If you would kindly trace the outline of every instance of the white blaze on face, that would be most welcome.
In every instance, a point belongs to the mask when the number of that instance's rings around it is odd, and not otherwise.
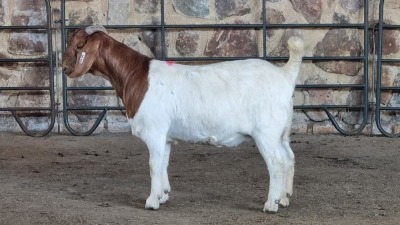
[[[78,64],[82,64],[85,58],[86,54],[85,52],[82,52],[78,62],[80,63]]]

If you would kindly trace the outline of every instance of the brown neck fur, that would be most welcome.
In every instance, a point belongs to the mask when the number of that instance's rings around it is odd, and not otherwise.
[[[110,82],[116,91],[118,96],[123,100],[126,110],[127,118],[133,118],[141,103],[148,88],[148,75],[151,58],[141,54],[123,44],[104,34],[100,33],[93,34],[94,38],[101,38],[102,42],[92,67],[92,73],[99,75],[104,75]],[[94,36],[101,36],[102,37],[96,37]]]

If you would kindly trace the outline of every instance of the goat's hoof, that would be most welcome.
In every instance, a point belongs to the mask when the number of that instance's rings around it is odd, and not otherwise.
[[[280,206],[284,207],[284,208],[289,206],[289,198],[288,197],[284,197],[280,200],[279,204]]]
[[[169,195],[168,192],[164,194],[163,194],[161,198],[159,200],[160,205],[161,204],[165,204],[168,200],[169,199]]]
[[[279,203],[280,201],[279,200],[275,201],[269,201],[269,200],[265,203],[263,211],[266,213],[273,214],[278,212],[279,204],[281,203]]]
[[[278,212],[276,211],[272,211],[266,210],[264,207],[264,211],[263,209],[264,213],[272,214],[276,214]]]
[[[145,209],[150,210],[158,210],[159,208],[159,206],[155,206],[146,204],[145,207]]]
[[[155,199],[151,199],[150,197],[146,200],[145,209],[154,210],[158,210],[160,206],[160,203],[158,199],[157,198]]]

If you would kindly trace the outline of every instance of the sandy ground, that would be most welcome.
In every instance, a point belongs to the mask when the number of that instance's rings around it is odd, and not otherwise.
[[[266,214],[261,211],[267,195],[268,179],[266,166],[253,143],[248,143],[235,148],[218,148],[205,145],[181,143],[173,147],[169,172],[172,189],[169,202],[157,211],[144,210],[144,205],[150,186],[147,149],[142,142],[128,134],[99,134],[87,137],[78,137],[67,135],[51,135],[41,138],[33,138],[20,134],[4,134],[0,135],[0,225],[37,224],[224,224],[400,224],[400,140],[381,137],[357,136],[359,137],[292,135],[292,147],[296,155],[295,190],[289,208],[281,208],[277,214]]]

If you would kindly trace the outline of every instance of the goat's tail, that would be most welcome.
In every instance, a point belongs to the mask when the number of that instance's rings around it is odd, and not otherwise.
[[[288,61],[284,67],[285,70],[294,76],[293,78],[296,79],[299,73],[300,67],[302,60],[303,55],[304,57],[304,51],[305,51],[303,39],[299,37],[293,36],[289,38],[288,42],[288,46],[290,53],[289,61]]]

